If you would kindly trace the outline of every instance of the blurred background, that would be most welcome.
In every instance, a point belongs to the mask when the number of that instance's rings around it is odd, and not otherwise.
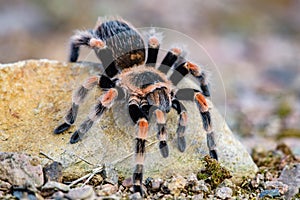
[[[224,113],[227,122],[236,135],[250,150],[257,145],[271,150],[280,142],[284,142],[291,146],[294,153],[300,155],[300,57],[300,0],[246,0],[242,1],[236,0],[219,1],[215,0],[191,0],[187,1],[161,0],[142,1],[142,0],[123,1],[111,0],[101,1],[97,0],[50,0],[11,0],[9,1],[0,1],[0,63],[8,63],[26,59],[40,59],[44,58],[62,61],[67,61],[69,38],[75,29],[93,28],[98,16],[120,16],[129,21],[137,27],[146,27],[153,26],[173,29],[186,34],[195,40],[206,49],[216,64],[224,82],[226,93],[226,113]],[[87,54],[91,51],[83,50],[82,55]]]

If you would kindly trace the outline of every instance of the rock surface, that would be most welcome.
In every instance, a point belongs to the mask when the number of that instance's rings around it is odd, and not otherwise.
[[[21,186],[26,186],[39,187],[43,185],[44,181],[42,167],[39,163],[37,159],[37,158],[32,157],[25,154],[19,153],[21,154],[13,153],[0,153],[0,181],[5,181],[12,185]]]
[[[113,163],[118,171],[127,176],[131,176],[133,165],[133,146],[136,129],[127,114],[126,103],[119,103],[103,115],[99,122],[95,124],[84,138],[79,143],[71,145],[69,141],[71,134],[87,115],[91,107],[99,95],[99,90],[93,90],[86,102],[80,108],[78,118],[71,130],[59,135],[53,135],[53,129],[63,121],[63,116],[71,104],[72,91],[76,88],[90,75],[102,72],[99,66],[84,63],[70,64],[46,60],[29,60],[11,64],[0,65],[0,152],[24,152],[34,155],[39,155],[43,164],[50,163],[49,159],[39,154],[41,152],[54,160],[63,164],[64,170],[64,176],[70,179],[81,176],[98,165]],[[168,115],[167,121],[170,149],[170,157],[162,159],[156,141],[156,125],[151,122],[147,150],[145,176],[163,176],[178,173],[185,175],[193,171],[199,170],[203,165],[201,158],[208,153],[206,142],[206,136],[202,126],[201,118],[194,103],[184,102],[189,114],[189,119],[187,131],[187,149],[183,154],[177,150],[174,135],[176,131],[178,117],[175,111],[171,111]],[[213,123],[216,135],[216,140],[218,147],[219,161],[231,171],[233,176],[232,181],[238,181],[245,176],[254,177],[257,168],[250,156],[240,142],[236,140],[224,120],[210,102]],[[190,84],[188,81],[182,84]]]

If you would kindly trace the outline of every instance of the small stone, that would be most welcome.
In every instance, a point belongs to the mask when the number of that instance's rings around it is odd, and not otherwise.
[[[262,181],[263,183],[264,177],[264,175],[262,174],[256,174],[258,175],[254,178],[256,179],[251,180],[251,184],[253,188],[258,188],[258,186],[259,186]]]
[[[300,163],[299,163],[289,166],[288,165],[283,169],[279,178],[278,181],[280,181],[285,184],[288,185],[288,191],[285,195],[286,198],[289,199],[295,195],[296,195],[300,188]]]
[[[192,173],[187,179],[187,180],[189,183],[192,182],[197,182],[198,181],[197,176],[196,174]]]
[[[232,198],[230,197],[232,197],[232,193],[233,193],[232,189],[228,187],[220,187],[222,188],[217,188],[216,191],[216,196],[222,199]]]
[[[279,181],[266,181],[265,184],[265,188],[268,189],[279,189],[280,194],[285,194],[287,192],[289,187],[288,186],[288,185],[283,183]]]
[[[143,199],[140,193],[138,192],[135,193],[130,195],[129,198],[131,200],[142,200]]]
[[[147,189],[153,192],[159,191],[160,187],[163,182],[162,179],[158,178],[154,179],[149,177],[145,180],[145,185]]]
[[[27,188],[27,186],[21,187],[13,187],[12,189],[12,193],[15,198],[20,199],[27,199],[31,200],[31,199],[33,200],[38,199],[36,195],[36,188]]]
[[[195,185],[192,186],[191,191],[194,192],[198,192],[196,193],[200,192],[209,193],[210,191],[205,182],[203,181],[205,180],[200,180],[196,182]]]
[[[4,190],[5,191],[10,190],[10,189],[12,186],[10,183],[0,180],[0,190]]]
[[[152,181],[152,185],[151,190],[154,191],[158,191],[159,190],[162,183],[163,182],[162,179],[155,179]]]
[[[0,151],[0,180],[5,180],[8,182],[12,185],[22,186],[29,185],[35,187],[41,187],[44,182],[43,172],[42,170],[42,166],[38,164],[37,159],[26,154],[18,153],[1,153]]]
[[[123,186],[127,188],[134,186],[133,185],[132,178],[130,177],[125,179],[124,179],[122,183]]]
[[[59,192],[55,192],[52,196],[52,199],[63,199],[63,198],[65,194],[61,191],[57,191]]]
[[[168,187],[170,190],[171,194],[175,194],[173,195],[178,196],[184,188],[187,182],[185,178],[181,176],[177,176],[175,179],[175,176],[169,184]]]
[[[192,200],[203,200],[204,199],[204,195],[201,193],[202,194],[197,194],[192,197]]]
[[[44,171],[44,175],[46,179],[46,181],[49,181],[62,182],[62,177],[63,179],[62,172],[63,168],[61,163],[55,161],[53,162],[49,165],[45,166],[43,170]]]
[[[56,189],[64,192],[68,192],[70,190],[69,186],[65,185],[65,184],[53,181],[49,181],[42,187],[42,191],[45,190],[52,190]]]
[[[92,186],[86,185],[86,186],[78,188],[71,189],[65,196],[66,197],[73,200],[82,199],[93,199],[95,195],[94,191]]]
[[[113,165],[105,165],[104,170],[102,172],[103,176],[105,181],[114,185],[118,183],[118,173],[115,169]]]
[[[168,186],[168,183],[167,182],[163,182],[163,184],[161,186],[161,192],[165,194],[169,194],[171,192]]]
[[[105,184],[101,186],[99,190],[96,191],[97,195],[100,196],[108,196],[113,194],[117,192],[118,190],[118,189],[117,185]]]
[[[273,198],[275,197],[279,197],[280,195],[279,189],[273,189],[271,190],[264,190],[259,194],[259,198],[264,198],[266,196]]]

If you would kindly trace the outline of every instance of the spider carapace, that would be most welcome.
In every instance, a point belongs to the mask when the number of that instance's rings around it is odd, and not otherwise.
[[[179,116],[177,134],[178,150],[182,152],[186,149],[185,132],[187,121],[187,112],[180,100],[194,101],[197,105],[202,118],[202,123],[207,135],[207,143],[209,151],[211,157],[217,159],[216,143],[214,137],[209,109],[206,99],[210,95],[205,74],[198,65],[186,60],[182,55],[182,49],[175,47],[170,49],[165,56],[160,64],[156,64],[161,40],[158,34],[152,31],[144,38],[134,27],[127,22],[121,19],[103,20],[100,19],[94,29],[83,31],[77,31],[71,38],[71,44],[69,62],[76,62],[78,58],[80,46],[86,46],[94,50],[99,59],[100,59],[105,70],[103,74],[92,76],[87,79],[83,83],[74,93],[71,106],[65,117],[65,121],[53,131],[56,135],[67,130],[75,122],[79,106],[84,100],[90,90],[95,87],[102,89],[104,93],[97,101],[95,106],[71,137],[70,143],[77,143],[82,137],[102,115],[109,108],[115,103],[121,100],[127,102],[128,106],[129,115],[133,122],[137,125],[137,129],[135,147],[135,166],[133,174],[133,179],[134,191],[142,193],[142,187],[145,152],[145,146],[148,133],[148,122],[153,114],[155,115],[157,127],[157,137],[159,141],[159,148],[162,156],[167,157],[169,153],[167,140],[166,121],[166,115],[171,109],[175,109]],[[191,74],[198,80],[201,90],[186,88],[177,89],[177,85],[187,74]],[[172,73],[168,73],[171,69]]]

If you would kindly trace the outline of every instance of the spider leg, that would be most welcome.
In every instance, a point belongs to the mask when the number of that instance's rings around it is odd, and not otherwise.
[[[157,61],[157,57],[160,45],[158,38],[154,35],[153,35],[148,38],[148,54],[146,64],[148,66],[155,67],[156,61]]]
[[[54,131],[55,134],[59,134],[65,131],[70,128],[70,127],[75,121],[77,116],[79,105],[83,102],[89,91],[95,87],[99,82],[100,80],[100,76],[91,76],[79,87],[73,95],[72,101],[72,105],[65,116],[65,122],[56,128]]]
[[[168,157],[169,153],[169,149],[167,143],[167,139],[166,122],[165,113],[162,111],[158,109],[156,109],[155,112],[157,124],[158,134],[157,132],[157,137],[159,141],[159,147],[161,155],[165,158]]]
[[[176,130],[177,138],[177,142],[179,151],[184,152],[186,148],[185,131],[187,123],[187,114],[186,109],[183,104],[179,101],[177,100],[179,99],[174,98],[172,101],[172,108],[174,108],[179,116],[177,131]]]
[[[216,150],[216,144],[213,130],[212,126],[211,117],[209,110],[208,104],[205,98],[205,97],[200,91],[188,88],[184,88],[186,89],[179,89],[176,94],[176,97],[181,100],[194,100],[196,103],[200,112],[202,118],[203,126],[203,127],[207,134],[207,144],[209,151],[211,157],[217,160],[218,160],[218,156]]]
[[[79,107],[80,104],[82,104],[86,97],[89,91],[93,89],[96,85],[103,89],[109,89],[115,87],[115,83],[111,79],[104,75],[100,75],[98,76],[92,76],[87,79],[76,91],[73,95],[72,101],[72,105],[65,116],[65,122],[56,128],[54,131],[55,134],[59,134],[65,131],[71,127],[71,126],[75,121],[76,120]]]
[[[173,48],[169,50],[158,68],[158,70],[166,74],[167,74],[169,70],[170,70],[172,66],[176,61],[182,52],[183,51],[179,48],[173,47],[175,48]]]
[[[138,125],[138,131],[136,136],[135,153],[135,166],[133,174],[133,182],[134,192],[140,192],[142,196],[143,192],[142,189],[143,173],[145,156],[145,152],[146,148],[145,149],[146,140],[148,133],[148,122],[146,114],[142,111],[139,105],[140,100],[139,98],[135,96],[131,96],[129,100],[129,112],[130,116],[134,123]]]
[[[69,61],[72,62],[76,62],[78,58],[79,54],[80,46],[86,46],[93,49],[98,57],[101,61],[107,75],[107,76],[111,77],[115,76],[118,72],[118,70],[115,64],[112,51],[111,49],[107,48],[105,41],[104,41],[98,38],[100,37],[95,36],[95,34],[93,30],[89,30],[85,31],[77,31],[71,38],[70,52]]]
[[[76,62],[78,58],[79,54],[80,46],[86,46],[92,48],[101,48],[105,47],[105,43],[100,39],[98,39],[94,36],[93,31],[94,30],[89,30],[85,31],[77,31],[71,38],[70,50],[69,61],[72,62]]]
[[[87,118],[73,134],[71,137],[70,142],[71,144],[78,142],[84,135],[84,134],[88,132],[88,131],[92,126],[95,121],[101,117],[105,110],[106,110],[110,107],[111,107],[115,99],[117,99],[118,95],[118,90],[114,88],[110,88],[105,94],[101,96],[98,102],[93,109],[92,109]]]
[[[176,66],[174,71],[172,75],[171,74],[170,79],[174,85],[176,85],[189,73],[193,75],[198,81],[200,83],[200,87],[202,91],[203,95],[204,95],[209,98],[210,94],[208,86],[206,73],[203,71],[201,71],[200,67],[195,64],[188,61],[186,61]]]

